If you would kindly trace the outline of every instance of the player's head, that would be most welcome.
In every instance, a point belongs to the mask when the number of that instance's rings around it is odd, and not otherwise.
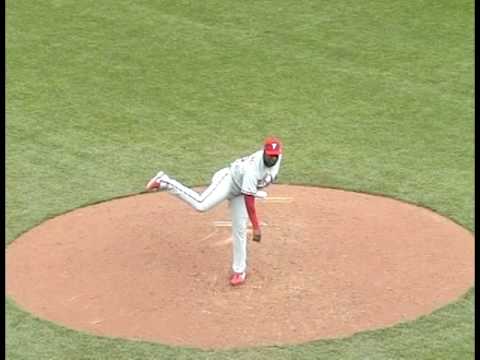
[[[283,146],[280,140],[276,137],[270,136],[265,139],[264,144],[264,148],[263,159],[265,166],[270,167],[274,166],[277,162],[279,157],[282,153],[283,149]]]

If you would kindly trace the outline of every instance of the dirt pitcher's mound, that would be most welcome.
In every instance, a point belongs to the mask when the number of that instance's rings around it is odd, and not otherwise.
[[[338,190],[297,186],[276,185],[268,188],[269,199],[258,202],[258,213],[263,226],[262,243],[248,242],[249,262],[247,283],[237,289],[228,284],[231,262],[230,220],[226,203],[207,213],[197,213],[178,199],[167,193],[146,194],[115,200],[76,210],[47,221],[18,238],[6,251],[6,291],[19,305],[41,317],[69,327],[101,335],[149,340],[175,345],[216,348],[295,343],[349,335],[362,330],[385,327],[426,314],[458,298],[474,284],[474,243],[472,234],[448,219],[428,210],[388,198]]]

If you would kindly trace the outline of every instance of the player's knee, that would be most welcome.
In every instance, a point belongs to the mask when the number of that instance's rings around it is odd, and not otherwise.
[[[197,211],[202,213],[205,212],[206,212],[211,208],[206,205],[202,203],[200,203],[196,205],[195,208]]]
[[[233,229],[232,234],[234,238],[241,239],[245,239],[247,234],[246,230],[242,229]]]

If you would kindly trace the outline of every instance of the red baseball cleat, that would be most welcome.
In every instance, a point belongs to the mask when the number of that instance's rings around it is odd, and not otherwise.
[[[162,171],[160,171],[148,182],[145,188],[148,191],[163,189],[167,188],[167,184],[162,181],[161,178],[165,176],[164,172]]]
[[[233,287],[234,286],[240,285],[245,282],[246,277],[246,273],[244,272],[240,273],[235,273],[231,276],[230,283]]]

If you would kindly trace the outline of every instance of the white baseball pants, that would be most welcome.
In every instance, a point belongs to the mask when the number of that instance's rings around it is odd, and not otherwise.
[[[233,255],[232,268],[234,272],[240,273],[246,271],[247,249],[247,233],[248,215],[245,203],[244,195],[234,190],[234,185],[229,168],[224,168],[215,173],[209,186],[200,194],[177,181],[169,177],[162,181],[166,182],[169,186],[167,191],[175,195],[190,205],[196,210],[202,212],[208,211],[225,200],[229,200],[229,205],[232,223]]]

